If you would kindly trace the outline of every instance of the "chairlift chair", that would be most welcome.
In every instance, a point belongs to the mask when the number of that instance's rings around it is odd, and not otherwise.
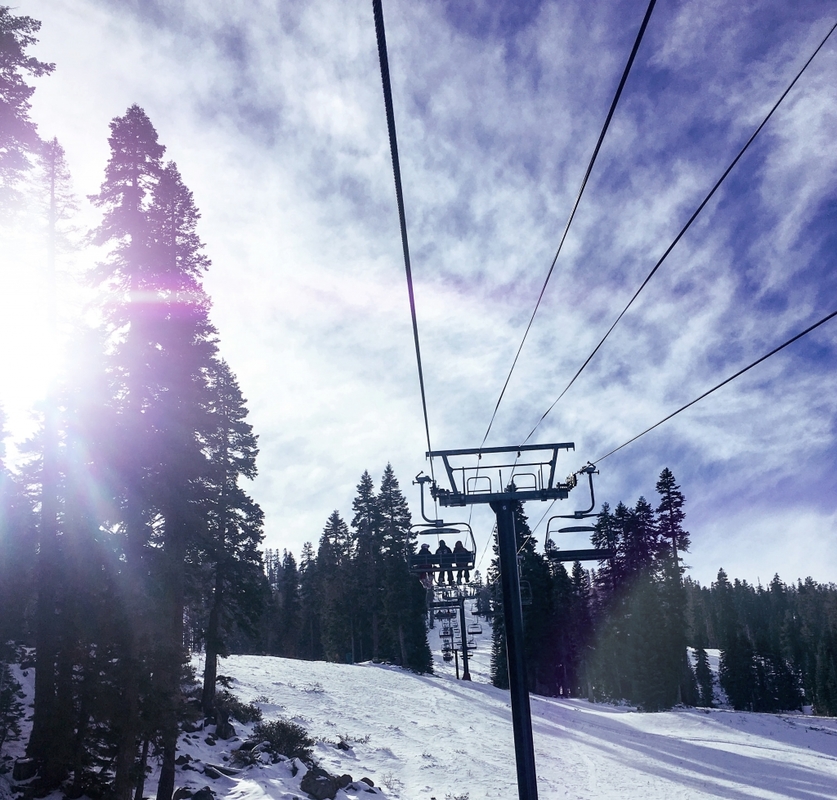
[[[466,523],[455,523],[450,525],[422,524],[413,525],[411,529],[419,536],[436,536],[436,550],[443,543],[452,551],[448,553],[436,553],[432,547],[427,550],[409,555],[409,566],[411,573],[419,575],[436,574],[442,576],[446,573],[450,573],[449,580],[454,572],[469,572],[474,570],[476,561],[476,546],[472,528]],[[456,542],[461,542],[464,549],[454,552],[453,548]]]
[[[580,471],[588,475],[591,504],[589,509],[576,511],[571,515],[555,515],[548,520],[545,538],[548,540],[552,538],[552,533],[561,534],[593,533],[596,529],[593,525],[576,525],[560,527],[553,531],[551,527],[553,521],[568,519],[580,520],[597,516],[593,511],[595,504],[595,499],[592,476],[598,472],[591,463]],[[594,560],[603,561],[614,557],[615,551],[611,548],[563,549],[556,547],[548,550],[547,555],[550,560],[562,562],[589,561]]]
[[[471,635],[482,634],[483,630],[481,624],[477,622],[475,622],[468,625],[467,629],[467,633]]]
[[[428,536],[436,536],[436,550],[447,536],[451,544],[445,543],[452,553],[420,552],[408,556],[410,572],[419,575],[453,573],[453,571],[469,572],[475,568],[476,556],[476,544],[471,526],[465,522],[448,524],[441,520],[431,520],[425,515],[424,498],[424,484],[432,480],[427,476],[423,476],[419,473],[414,482],[421,486],[421,513],[425,522],[410,526],[412,531],[419,537]],[[464,549],[458,552],[453,552],[453,546],[457,541],[462,543]]]

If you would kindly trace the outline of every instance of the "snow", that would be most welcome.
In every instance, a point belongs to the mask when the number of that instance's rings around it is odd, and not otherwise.
[[[332,774],[350,773],[356,782],[337,799],[383,797],[392,800],[445,800],[518,797],[508,693],[488,685],[490,628],[485,622],[471,661],[472,683],[455,680],[453,663],[442,662],[437,628],[430,632],[437,675],[421,676],[382,664],[342,665],[259,656],[232,656],[221,661],[219,672],[232,678],[232,691],[244,701],[259,703],[266,721],[282,717],[300,723],[317,742],[313,757]],[[837,798],[837,719],[791,714],[754,714],[721,709],[681,709],[655,714],[642,714],[628,707],[594,704],[578,699],[531,698],[540,797],[666,800],[673,798]],[[197,789],[209,785],[218,797],[233,800],[305,798],[299,787],[303,770],[292,776],[292,763],[259,764],[213,780],[199,771],[204,764],[221,765],[239,741],[207,743],[207,730],[183,736],[180,750],[194,758],[190,769],[178,768],[177,785]],[[364,792],[363,776],[370,778],[381,793]],[[234,723],[238,736],[244,738],[252,726]],[[145,789],[153,798],[157,765]],[[336,746],[341,740],[351,746],[347,751]]]

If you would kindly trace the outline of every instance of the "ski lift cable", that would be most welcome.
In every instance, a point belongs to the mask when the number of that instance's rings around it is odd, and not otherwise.
[[[384,24],[381,0],[372,0],[381,75],[397,203],[406,277],[421,397],[428,452],[432,452],[418,328],[408,240],[398,151]],[[431,456],[430,463],[431,476],[435,480],[433,472],[433,460]]]
[[[837,309],[750,364],[707,391],[624,443],[590,463],[596,464],[614,454],[687,409],[734,380],[756,366],[821,326],[837,315]]]
[[[533,537],[544,520],[551,511],[558,499],[554,499],[550,504],[540,519],[532,529],[531,527],[531,532],[526,538],[522,544],[518,551],[518,556],[521,553],[525,544],[528,539]]]
[[[656,263],[643,282],[602,338],[560,394],[543,415],[522,443],[526,444],[541,424],[574,383],[603,345],[622,318],[681,239],[750,146],[822,48],[837,28],[836,22],[805,63],[727,168]]]
[[[628,77],[655,5],[656,0],[650,0],[649,4],[621,78],[579,189],[561,237],[557,251],[551,263],[533,311],[498,398],[480,448],[486,442],[499,408],[540,305],[560,254],[597,158]]]
[[[487,539],[486,544],[481,555],[479,560],[476,564],[475,568],[479,568],[482,564],[489,545],[493,539],[496,533],[496,522],[492,529],[491,533]]]

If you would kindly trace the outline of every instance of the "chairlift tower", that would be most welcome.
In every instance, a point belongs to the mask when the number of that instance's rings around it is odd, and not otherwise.
[[[562,483],[555,480],[559,452],[575,450],[574,443],[549,444],[434,451],[426,453],[428,458],[441,458],[451,488],[439,488],[434,481],[430,486],[431,496],[443,507],[461,507],[478,504],[488,504],[496,515],[505,624],[511,707],[515,745],[519,800],[538,800],[531,717],[523,640],[523,621],[514,518],[514,503],[532,500],[549,501],[567,499],[578,480],[574,472]]]

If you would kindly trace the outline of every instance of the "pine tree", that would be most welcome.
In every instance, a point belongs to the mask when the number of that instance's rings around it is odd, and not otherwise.
[[[36,615],[36,699],[32,733],[28,747],[30,754],[40,762],[40,776],[44,786],[57,786],[64,776],[71,759],[69,751],[69,734],[72,723],[72,703],[71,686],[59,686],[58,671],[67,677],[72,671],[67,648],[61,651],[59,639],[68,635],[66,623],[59,624],[54,610],[65,602],[73,603],[71,591],[65,599],[59,596],[62,566],[60,550],[59,511],[59,417],[57,376],[52,375],[43,412],[43,425],[40,436],[40,510],[37,570],[38,599]],[[43,171],[43,193],[47,199],[47,279],[46,283],[47,333],[53,352],[58,350],[56,299],[56,255],[60,222],[74,205],[63,147],[54,139],[39,150]],[[66,662],[59,668],[59,658]]]
[[[509,679],[506,642],[505,621],[496,528],[495,527],[493,548],[495,555],[489,568],[488,583],[492,596],[492,641],[490,663],[490,676],[492,684],[496,687],[502,689],[509,689]]]
[[[660,496],[660,503],[657,509],[657,529],[661,537],[669,542],[669,557],[661,556],[659,569],[661,580],[661,627],[664,631],[665,640],[664,651],[667,664],[666,674],[676,687],[676,702],[690,701],[695,695],[694,676],[686,653],[686,597],[682,580],[683,569],[679,554],[688,551],[690,544],[689,533],[683,528],[685,499],[670,470],[664,468],[655,487]]]
[[[298,657],[298,643],[301,614],[300,599],[300,580],[296,561],[292,553],[287,550],[283,552],[282,565],[283,582],[281,593],[282,624],[285,632],[284,640],[283,655],[293,658]]]
[[[5,414],[0,407],[0,607],[4,610],[0,617],[0,643],[12,640],[23,640],[27,633],[26,608],[33,600],[35,588],[32,565],[36,562],[37,542],[37,532],[32,505],[18,479],[5,464]]]
[[[726,693],[729,701],[736,710],[754,710],[754,696],[757,683],[755,655],[748,639],[742,629],[734,633],[721,652],[719,675],[720,684]]]
[[[303,546],[300,559],[300,593],[301,611],[300,642],[299,647],[300,657],[309,660],[320,660],[324,658],[321,641],[318,596],[318,568],[317,559],[311,542],[306,542]]]
[[[102,772],[110,766],[114,742],[111,728],[121,697],[112,667],[125,618],[118,612],[121,577],[118,572],[120,552],[113,536],[101,524],[115,509],[109,458],[109,443],[114,417],[109,395],[110,387],[104,362],[102,336],[97,330],[82,330],[70,347],[75,356],[60,389],[60,425],[63,443],[59,458],[61,513],[61,578],[60,585],[61,631],[57,672],[57,693],[66,704],[62,710],[73,715],[66,744],[71,745],[72,794],[77,795],[101,791]]]
[[[107,259],[95,270],[93,278],[112,300],[105,306],[108,325],[115,341],[111,349],[114,394],[123,398],[113,439],[112,456],[119,507],[112,524],[120,525],[124,539],[124,605],[120,610],[125,620],[118,648],[123,703],[114,724],[118,739],[114,793],[117,800],[130,800],[133,783],[133,771],[140,726],[140,681],[146,667],[143,659],[153,637],[149,629],[151,616],[143,577],[148,571],[148,547],[154,510],[146,489],[157,468],[149,444],[153,433],[147,412],[157,398],[155,375],[159,349],[151,325],[157,312],[151,299],[157,293],[150,253],[153,241],[149,217],[153,189],[162,170],[163,148],[146,113],[136,105],[110,123],[110,157],[99,194],[89,199],[104,211],[102,221],[93,238],[94,244],[111,246]]]
[[[589,572],[583,568],[580,562],[574,562],[572,570],[572,600],[569,624],[573,653],[572,670],[567,684],[572,695],[591,697],[592,693],[587,673],[588,653],[590,649],[590,642],[593,636],[591,606],[591,578]]]
[[[125,578],[128,584],[128,623],[121,660],[125,699],[116,764],[115,794],[118,800],[129,800],[140,717],[141,658],[147,657],[163,700],[159,704],[164,756],[157,800],[169,800],[173,786],[181,665],[183,661],[183,613],[185,601],[185,559],[203,524],[201,505],[207,462],[201,443],[211,431],[207,379],[216,348],[216,332],[208,320],[208,302],[199,280],[208,263],[194,230],[199,214],[174,164],[162,165],[163,148],[147,115],[136,105],[111,123],[111,154],[100,193],[91,199],[105,211],[94,241],[110,246],[110,255],[95,273],[101,290],[110,293],[107,317],[111,332],[115,387],[121,400],[119,432],[114,436],[121,456],[116,462],[122,507],[119,521],[125,533]]]
[[[383,593],[382,587],[383,565],[381,522],[373,480],[367,471],[363,471],[352,506],[353,514],[351,525],[356,543],[356,556],[353,567],[352,586],[355,599],[355,628],[357,632],[357,657],[362,661],[370,658],[374,661],[381,659],[381,628]]]
[[[36,127],[29,115],[31,107],[30,100],[35,88],[26,83],[25,75],[35,78],[51,73],[54,69],[54,64],[43,62],[26,53],[27,49],[37,42],[35,35],[41,28],[41,22],[27,16],[16,16],[10,12],[10,6],[0,6],[0,121],[0,209],[7,210],[18,196],[14,188],[22,173],[30,167],[29,156],[37,150],[39,141]]]
[[[591,542],[594,548],[616,550],[617,556],[601,563],[596,575],[595,581],[598,592],[599,604],[603,607],[607,606],[611,599],[615,597],[623,579],[622,561],[619,557],[619,550],[623,550],[621,535],[621,530],[615,515],[611,513],[609,504],[606,502],[602,504],[601,510],[597,517],[591,537]]]
[[[236,621],[253,624],[260,613],[262,563],[258,547],[263,535],[263,512],[238,483],[241,477],[253,479],[256,474],[257,438],[248,422],[245,401],[234,375],[225,361],[219,360],[211,363],[209,375],[211,394],[209,409],[212,425],[203,443],[209,470],[204,483],[205,501],[209,513],[205,548],[207,561],[215,569],[208,623],[205,636],[206,650],[202,703],[205,713],[212,713],[214,708],[217,656],[226,654],[224,632]]]
[[[351,626],[351,606],[346,595],[344,576],[348,575],[350,562],[345,545],[349,538],[349,529],[336,509],[329,517],[322,533],[317,554],[318,600],[319,605],[322,642],[326,660],[340,662],[353,660],[352,652],[354,648]]]
[[[385,645],[389,651],[389,657],[406,668],[421,673],[432,671],[432,660],[427,639],[425,623],[425,593],[419,582],[409,572],[408,559],[415,551],[416,534],[411,528],[411,517],[409,509],[391,465],[387,463],[376,499],[377,517],[380,528],[383,575],[382,587],[382,607],[386,638]]]
[[[713,679],[706,651],[703,647],[696,648],[696,658],[695,673],[698,687],[699,699],[697,704],[702,707],[713,707],[714,701]]]
[[[670,469],[664,468],[655,487],[660,496],[660,504],[656,510],[657,516],[657,525],[660,535],[669,542],[674,560],[679,566],[679,553],[689,550],[690,542],[689,533],[683,527],[685,513],[683,509],[685,501],[682,493]]]
[[[411,514],[391,465],[388,463],[384,471],[376,501],[377,516],[381,534],[381,546],[383,555],[405,560],[415,552],[416,533],[411,530]]]

